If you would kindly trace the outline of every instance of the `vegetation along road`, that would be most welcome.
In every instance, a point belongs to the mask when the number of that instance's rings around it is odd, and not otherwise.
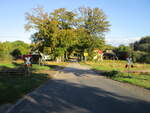
[[[57,75],[55,75],[54,79],[50,80],[44,85],[33,92],[27,95],[7,111],[7,113],[150,113],[150,90],[127,84],[122,83],[108,79],[105,77],[97,74],[88,67],[86,66],[81,65],[77,63],[70,63],[67,67],[58,72]]]

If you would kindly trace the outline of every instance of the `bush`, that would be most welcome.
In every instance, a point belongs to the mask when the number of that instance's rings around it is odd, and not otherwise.
[[[144,55],[147,54],[147,53],[139,51],[136,51],[132,52],[132,58],[133,62],[143,62],[141,60]]]
[[[150,36],[145,36],[147,37],[143,37],[138,41],[137,41],[133,44],[135,52],[136,51],[141,51],[146,52],[150,52]]]
[[[150,53],[143,52],[139,51],[134,51],[132,55],[133,61],[135,62],[146,63],[150,63]]]
[[[113,77],[117,76],[120,72],[115,70],[111,71],[102,73],[108,77]]]
[[[14,59],[20,58],[18,57],[21,55],[22,55],[20,50],[19,49],[15,49],[9,54],[11,54]]]
[[[117,48],[116,47],[114,51],[117,56],[119,60],[126,60],[126,58],[130,56],[131,52],[131,48],[129,46],[121,45]]]
[[[139,61],[142,62],[146,63],[150,63],[150,54],[149,53],[144,55],[143,55]]]
[[[127,76],[127,73],[125,73],[118,71],[115,70],[111,71],[102,73],[108,77],[113,78],[111,77],[116,77]]]

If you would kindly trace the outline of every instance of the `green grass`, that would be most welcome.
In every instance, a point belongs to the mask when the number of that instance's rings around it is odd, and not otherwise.
[[[20,71],[25,68],[23,62],[16,62],[12,63],[8,62],[1,62],[0,65],[0,105],[2,104],[9,103],[17,102],[15,101],[17,100],[41,85],[42,84],[48,80],[52,77],[47,74],[46,74],[44,70],[46,70],[47,71],[60,66],[61,67],[63,67],[68,64],[66,63],[62,63],[50,62],[45,66],[41,66],[37,64],[33,64],[32,67],[32,72],[29,77],[25,76],[24,71]],[[9,74],[5,72],[6,70],[10,73]],[[14,71],[15,71],[15,73],[11,73]],[[20,74],[16,73],[19,72]]]
[[[83,62],[80,64],[85,64],[91,66],[92,66],[93,69],[101,70],[106,71],[118,70],[119,71],[127,71],[127,67],[126,69],[125,66],[127,63],[127,61],[123,61],[117,60],[119,61],[107,60],[103,60],[105,61],[97,62],[89,62],[83,63]],[[134,63],[133,66],[134,64],[134,68],[130,68],[130,70],[150,70],[150,64],[142,64]]]
[[[10,64],[5,63],[7,64],[3,63],[1,65],[0,63],[0,68],[3,67],[12,68],[16,68],[17,66],[13,64],[9,63]]]
[[[33,70],[48,70],[53,69],[49,66],[41,66],[37,64],[33,64],[32,67]]]
[[[0,64],[0,70],[2,67],[9,68],[13,69],[18,68],[22,66],[24,66],[24,64],[19,64],[15,65],[17,64],[11,64],[13,63],[8,64],[2,63],[4,64]],[[33,64],[32,67],[33,70],[48,70],[52,68],[49,66],[41,66],[37,64]]]
[[[15,73],[11,73],[12,70],[18,71],[22,69],[23,68],[23,64],[16,64],[18,63],[10,64],[12,63],[8,64],[2,63],[0,65],[0,104],[10,103],[14,102],[20,98],[24,95],[30,92],[36,88],[38,87],[49,79],[52,78],[46,74],[42,73],[43,70],[49,70],[53,69],[49,66],[40,66],[36,64],[33,64],[32,66],[32,72],[30,76],[29,77],[25,76],[23,72],[21,73],[23,74],[17,74],[17,72]],[[10,70],[10,72],[9,74],[2,72],[5,70]]]
[[[21,97],[29,92],[30,92],[34,89],[38,87],[50,78],[48,76],[47,74],[37,73],[39,74],[35,73],[37,74],[33,74],[29,77],[21,76],[22,75],[14,77],[8,76],[7,75],[3,76],[1,74],[0,79],[0,104],[10,103],[14,102],[18,99],[21,98]]]
[[[114,80],[118,80],[116,81],[124,82],[132,84],[139,86],[141,86],[145,88],[150,89],[150,75],[146,75],[136,74],[130,74],[129,78],[128,76],[116,76],[111,78]]]
[[[96,70],[104,72],[103,74],[105,74],[107,76],[113,74],[115,74],[111,76],[113,77],[108,77],[114,80],[121,81],[119,82],[124,82],[132,84],[139,86],[143,86],[142,87],[150,89],[150,74],[138,74],[130,73],[130,75],[129,77],[127,71],[129,70],[124,66],[128,63],[125,61],[115,61],[109,60],[105,60],[102,62],[88,62],[84,63],[82,62],[81,64],[87,65],[91,66],[94,70]],[[150,70],[150,64],[141,64],[135,63],[134,66],[136,67],[129,69],[132,70]],[[113,70],[117,70],[119,72],[117,73],[113,73]]]

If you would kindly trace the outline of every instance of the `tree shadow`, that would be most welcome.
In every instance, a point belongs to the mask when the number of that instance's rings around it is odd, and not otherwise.
[[[100,74],[103,74],[100,72],[94,71],[96,70],[88,69],[84,69],[69,67],[66,68],[59,71],[65,73],[72,73],[77,76],[81,76],[90,75],[96,75],[101,76],[99,75],[104,76]]]
[[[54,65],[47,64],[43,66],[47,66],[54,70],[59,71],[57,70],[61,70],[65,68],[64,66]]]
[[[22,102],[16,105],[10,113],[21,113],[19,112],[26,113],[149,113],[150,111],[150,102],[141,100],[133,97],[121,96],[117,94],[110,92],[104,90],[96,87],[91,87],[74,83],[72,83],[62,80],[52,80],[46,84],[41,88],[36,90],[36,92],[34,92],[26,96]]]

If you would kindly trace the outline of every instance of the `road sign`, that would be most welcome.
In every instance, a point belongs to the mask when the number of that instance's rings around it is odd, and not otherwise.
[[[132,58],[129,58],[128,56],[127,61],[128,61],[128,65],[131,65],[132,63]]]
[[[31,58],[32,57],[28,56],[26,57],[25,58],[25,64],[27,65],[31,65]]]
[[[84,53],[84,56],[88,56],[88,53]]]
[[[103,51],[102,50],[98,50],[99,55],[100,54],[103,54]]]

